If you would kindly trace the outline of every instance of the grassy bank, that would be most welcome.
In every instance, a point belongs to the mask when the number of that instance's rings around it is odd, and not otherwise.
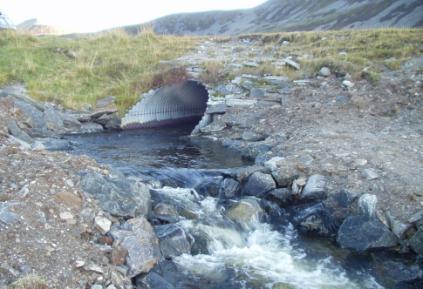
[[[264,62],[257,70],[263,74],[267,73],[290,76],[292,78],[304,77],[304,74],[312,75],[317,73],[322,66],[328,66],[332,71],[347,72],[355,78],[365,77],[372,81],[377,81],[381,71],[399,69],[404,62],[423,53],[423,29],[370,29],[368,30],[352,30],[275,33],[267,34],[258,34],[241,36],[241,38],[254,38],[262,40],[264,52],[272,52],[279,58],[294,56],[301,65],[302,69],[298,73],[287,68],[279,68],[274,66],[272,62]]]
[[[67,107],[78,108],[87,104],[94,104],[96,99],[111,95],[116,96],[118,108],[122,112],[130,106],[137,100],[140,93],[147,91],[156,84],[155,74],[166,68],[159,64],[160,61],[172,59],[188,52],[195,44],[195,39],[190,38],[166,36],[158,36],[148,31],[142,32],[137,36],[131,36],[119,31],[93,37],[70,39],[54,36],[36,37],[11,31],[0,31],[0,86],[15,82],[23,82],[33,97],[43,101],[53,101]]]

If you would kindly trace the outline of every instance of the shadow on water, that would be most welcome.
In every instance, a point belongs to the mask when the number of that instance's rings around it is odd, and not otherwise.
[[[73,152],[77,154],[83,154],[92,157],[98,161],[120,168],[129,166],[140,168],[165,168],[169,167],[178,168],[209,169],[215,169],[237,167],[251,164],[252,162],[241,157],[238,152],[224,147],[220,144],[211,140],[189,137],[193,128],[192,124],[169,128],[133,130],[108,133],[68,136],[66,138],[78,143]]]

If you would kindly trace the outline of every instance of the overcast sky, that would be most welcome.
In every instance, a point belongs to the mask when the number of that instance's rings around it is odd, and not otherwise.
[[[108,28],[132,24],[139,24],[165,15],[182,12],[189,12],[213,10],[219,9],[224,10],[243,8],[250,8],[265,2],[265,0],[146,0],[72,0],[68,1],[62,0],[0,0],[0,11],[7,15],[16,24],[31,18],[36,18],[43,24],[53,25],[64,29],[69,32],[89,32],[96,31]]]

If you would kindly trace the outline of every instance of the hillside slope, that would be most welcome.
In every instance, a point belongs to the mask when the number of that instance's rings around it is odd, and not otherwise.
[[[195,35],[236,34],[256,32],[290,31],[301,30],[321,30],[353,28],[402,27],[423,27],[423,2],[419,0],[312,0],[270,0],[254,9],[227,11],[216,11],[196,13],[178,14],[163,17],[146,24],[152,26],[157,33],[183,35],[181,34]],[[128,32],[133,33],[139,30],[140,25],[124,27]]]

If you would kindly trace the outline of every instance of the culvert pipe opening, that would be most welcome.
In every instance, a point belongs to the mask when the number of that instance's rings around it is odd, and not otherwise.
[[[122,120],[122,128],[125,129],[151,128],[156,127],[169,127],[187,123],[195,125],[200,121],[207,108],[208,92],[205,86],[197,81],[190,80],[181,83],[161,88],[151,94],[144,97],[133,107],[127,113]]]

